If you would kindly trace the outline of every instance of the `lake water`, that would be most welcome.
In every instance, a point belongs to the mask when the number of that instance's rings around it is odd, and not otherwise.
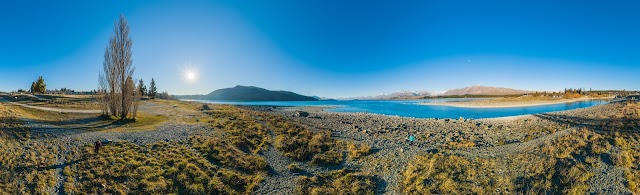
[[[560,111],[589,107],[607,103],[609,101],[596,100],[554,104],[548,105],[520,107],[500,108],[463,108],[447,106],[429,105],[421,105],[418,103],[427,102],[468,101],[473,99],[455,98],[449,99],[436,99],[414,100],[356,100],[334,101],[272,101],[250,102],[226,102],[199,100],[193,100],[205,103],[260,106],[332,106],[337,108],[332,108],[325,110],[331,112],[364,112],[388,115],[421,118],[457,118],[461,117],[468,118],[487,118],[512,116]]]

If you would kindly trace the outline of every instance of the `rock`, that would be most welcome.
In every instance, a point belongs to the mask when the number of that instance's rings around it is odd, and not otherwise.
[[[309,113],[304,111],[296,111],[294,115],[296,117],[308,117],[309,115]]]

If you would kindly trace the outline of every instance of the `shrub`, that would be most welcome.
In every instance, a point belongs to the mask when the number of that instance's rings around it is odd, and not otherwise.
[[[336,165],[342,163],[343,144],[332,138],[328,132],[315,132],[294,124],[279,117],[269,118],[268,123],[269,127],[275,131],[277,135],[274,144],[277,149],[283,152],[284,155],[299,161],[311,161],[311,163],[319,165]]]
[[[299,194],[374,194],[377,187],[377,183],[375,177],[361,174],[352,170],[342,169],[343,170],[331,171],[331,172],[310,177],[304,176],[299,177],[296,188],[296,193]]]
[[[302,169],[296,164],[292,163],[293,164],[289,164],[287,167],[290,171],[294,172],[298,172]]]

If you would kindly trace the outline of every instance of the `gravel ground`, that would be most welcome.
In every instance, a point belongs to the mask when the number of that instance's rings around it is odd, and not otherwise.
[[[617,104],[607,104],[594,107],[559,112],[494,119],[420,119],[360,113],[333,113],[325,112],[322,107],[243,107],[247,109],[265,112],[283,116],[315,131],[330,131],[335,138],[368,144],[373,147],[374,153],[356,161],[347,160],[342,166],[332,167],[321,167],[295,162],[303,171],[294,174],[286,167],[293,162],[272,146],[261,154],[269,164],[270,174],[257,188],[256,194],[293,194],[297,176],[316,174],[345,167],[358,169],[367,174],[377,176],[381,181],[379,193],[386,194],[401,194],[402,173],[408,164],[415,156],[437,151],[451,143],[470,141],[477,147],[457,150],[459,154],[481,156],[505,156],[509,154],[529,150],[540,144],[566,134],[572,129],[601,125],[597,119],[603,119],[616,113],[618,108]],[[97,140],[127,141],[137,144],[147,144],[159,141],[169,141],[186,142],[189,136],[205,133],[210,130],[205,124],[183,124],[174,119],[181,117],[186,118],[195,116],[193,112],[178,111],[176,107],[170,110],[165,109],[166,105],[148,103],[141,106],[141,111],[157,114],[163,114],[173,119],[154,130],[133,132],[89,131],[64,128],[36,120],[24,119],[25,125],[31,128],[35,136],[26,143],[24,147],[29,147],[29,143],[46,140],[60,151],[56,161],[60,164],[55,173],[58,183],[55,188],[48,190],[53,194],[64,194],[62,169],[69,160],[63,158],[72,151],[83,147],[90,146]],[[606,163],[601,166],[591,168],[596,175],[589,180],[590,193],[621,194],[629,194],[624,184],[623,171],[619,168]],[[298,117],[293,115],[297,111],[310,112],[309,117]],[[407,140],[409,135],[415,135],[417,139],[412,145]]]
[[[409,118],[363,113],[337,113],[325,112],[323,107],[244,107],[247,109],[280,115],[295,121],[299,124],[318,131],[331,131],[336,138],[372,145],[375,152],[359,161],[347,161],[343,166],[357,168],[366,173],[378,176],[383,181],[380,191],[385,194],[397,194],[401,192],[402,173],[408,164],[415,156],[435,151],[451,142],[471,141],[477,146],[470,149],[458,150],[460,154],[479,156],[487,156],[496,157],[533,149],[537,146],[568,133],[570,129],[576,129],[582,127],[590,127],[599,123],[593,118],[606,118],[617,112],[618,104],[606,104],[594,107],[549,113],[492,119],[425,119]],[[629,193],[621,181],[624,181],[621,169],[606,164],[594,171],[601,173],[590,179],[591,193]],[[309,117],[299,117],[294,114],[298,111],[309,112]],[[417,139],[412,145],[408,143],[408,135],[415,135]]]

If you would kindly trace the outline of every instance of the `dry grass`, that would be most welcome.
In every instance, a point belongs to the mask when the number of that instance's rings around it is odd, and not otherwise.
[[[614,135],[614,142],[615,146],[620,148],[620,151],[612,157],[615,165],[623,168],[627,182],[627,186],[632,192],[637,194],[640,193],[640,136],[636,133],[618,133]]]
[[[267,163],[259,154],[271,144],[291,158],[319,165],[337,165],[342,163],[347,143],[333,139],[328,132],[314,132],[279,117],[245,110],[230,106],[214,105],[194,122],[208,122],[213,129],[200,135],[190,137],[188,143],[168,142],[158,142],[146,145],[137,145],[127,142],[119,142],[107,144],[101,149],[100,155],[94,155],[89,146],[63,154],[56,148],[62,143],[53,143],[55,139],[33,142],[30,130],[24,127],[19,117],[24,117],[44,123],[54,124],[64,128],[84,130],[129,131],[152,130],[170,120],[169,115],[158,115],[147,113],[139,113],[137,121],[120,121],[95,115],[60,113],[20,107],[6,108],[0,104],[0,178],[10,178],[6,180],[0,180],[0,190],[7,193],[47,194],[55,191],[57,168],[62,168],[64,191],[68,194],[251,194],[267,174]],[[370,194],[375,189],[376,183],[373,177],[351,171],[343,170],[310,177],[314,181],[299,190],[310,189],[316,193],[323,192]],[[199,113],[200,104],[173,101],[153,100],[161,104],[169,104],[173,108],[184,109],[179,111]],[[357,159],[370,153],[370,146],[353,144],[349,152],[350,158]],[[296,164],[291,164],[290,171],[303,170]],[[65,164],[58,164],[59,157]],[[276,139],[272,139],[272,133],[276,135]],[[270,126],[275,132],[269,132]]]
[[[76,164],[69,165],[63,172],[67,177],[65,188],[66,193],[85,194],[171,194],[175,193],[182,194],[246,194],[252,192],[264,176],[265,173],[247,174],[222,166],[215,165],[196,152],[180,144],[163,142],[141,146],[125,142],[120,142],[104,146],[100,155],[78,160]],[[86,153],[92,148],[88,147]]]
[[[331,137],[329,132],[314,132],[295,124],[280,117],[274,117],[268,120],[269,127],[276,132],[275,144],[274,144],[277,149],[283,152],[285,156],[301,161],[309,161],[313,164],[322,165],[337,165],[341,163],[343,159],[343,151],[344,145]]]
[[[455,153],[443,152],[418,157],[409,164],[403,175],[404,179],[403,185],[405,193],[428,194],[473,194],[514,193],[554,194],[558,193],[567,194],[586,194],[590,187],[585,183],[598,173],[589,172],[590,168],[600,166],[604,163],[600,156],[604,154],[613,156],[614,165],[624,168],[627,187],[634,193],[639,193],[637,185],[640,181],[640,170],[638,165],[640,161],[640,135],[633,133],[598,133],[585,129],[571,131],[568,135],[562,136],[536,147],[532,150],[512,153],[506,156],[490,157],[475,156],[469,154],[463,155]],[[616,152],[612,147],[618,147],[621,152]]]
[[[97,114],[70,113],[65,113],[49,111],[42,110],[38,109],[28,108],[20,106],[13,106],[10,108],[14,111],[19,113],[25,117],[28,118],[42,121],[58,125],[72,124],[76,122],[74,121],[92,118],[97,118],[101,115]]]
[[[332,171],[328,173],[310,177],[304,176],[299,177],[296,188],[296,194],[310,194],[314,195],[329,194],[375,194],[377,184],[374,177],[368,176],[351,170],[343,169],[342,170]]]
[[[368,144],[362,144],[348,143],[347,146],[348,156],[350,160],[356,160],[361,158],[370,154],[372,149]]]
[[[249,112],[234,107],[221,105],[222,106],[216,106],[215,109],[206,112],[213,118],[209,122],[213,127],[221,129],[229,135],[227,138],[233,145],[246,152],[249,151],[256,154],[265,149],[270,141],[270,136],[266,127],[256,121],[256,117]]]
[[[265,172],[267,168],[267,164],[264,159],[254,154],[248,154],[235,147],[226,141],[218,138],[203,136],[190,137],[189,141],[194,144],[194,148],[201,152],[211,161],[234,169],[235,170],[251,173]]]
[[[53,170],[45,168],[55,164],[57,148],[48,148],[46,142],[27,142],[30,136],[30,130],[24,127],[20,118],[23,115],[0,104],[0,179],[0,188],[4,193],[17,194],[47,194],[55,185],[56,179],[53,175]]]
[[[403,174],[404,178],[404,192],[411,194],[489,194],[501,189],[509,187],[510,179],[498,176],[493,172],[497,169],[495,161],[488,159],[478,159],[468,160],[459,156],[438,153],[424,156],[417,157],[413,163],[409,164]]]
[[[94,124],[93,123],[93,127],[98,127],[104,125],[111,125],[114,127],[107,130],[112,131],[125,131],[129,132],[134,131],[139,131],[154,130],[169,120],[168,116],[149,114],[151,113],[138,112],[135,121],[131,120],[121,120],[111,117],[104,119]],[[95,128],[89,127],[89,129],[96,130],[102,130]]]
[[[465,148],[476,147],[475,142],[467,140],[462,140],[460,141],[452,141],[447,143],[447,147],[450,148],[456,149],[457,148]]]

